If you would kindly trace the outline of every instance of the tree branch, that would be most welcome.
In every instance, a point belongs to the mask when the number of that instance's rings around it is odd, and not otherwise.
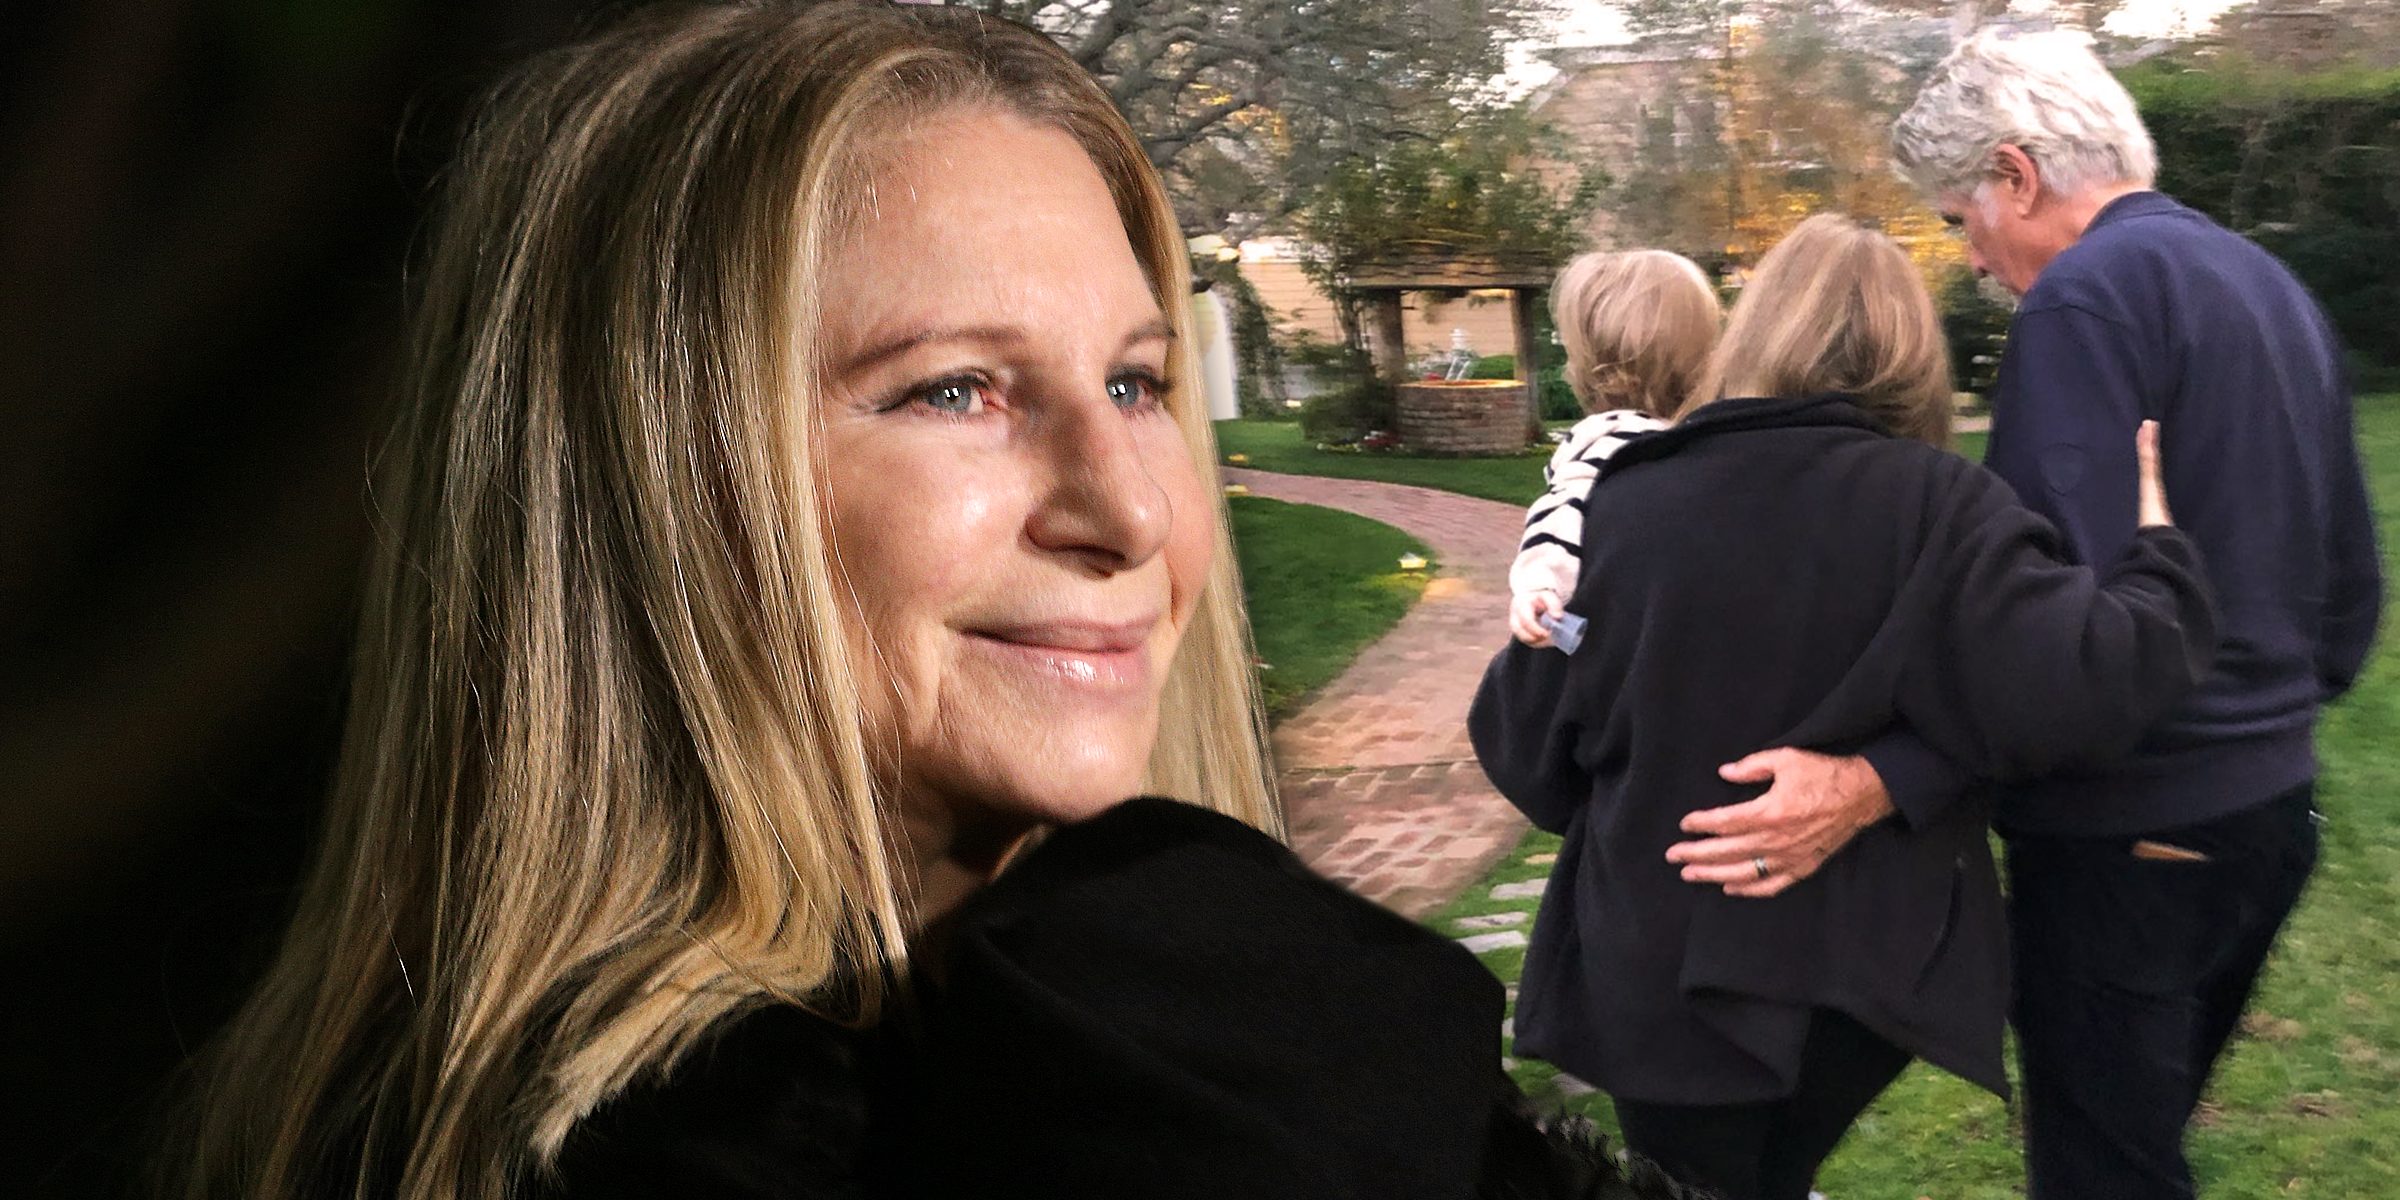
[[[1259,89],[1253,85],[1246,85],[1223,101],[1206,107],[1182,119],[1168,132],[1144,137],[1144,148],[1154,162],[1163,162],[1172,157],[1228,117],[1258,103]]]
[[[1097,75],[1108,52],[1131,25],[1130,5],[1123,0],[1113,0],[1104,7],[1092,26],[1070,52],[1075,61],[1086,70]]]

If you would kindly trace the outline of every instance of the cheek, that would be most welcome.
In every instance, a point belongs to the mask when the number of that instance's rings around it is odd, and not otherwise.
[[[1171,600],[1178,629],[1186,624],[1206,583],[1215,556],[1216,498],[1177,436],[1154,461],[1153,476],[1168,501],[1171,518],[1170,532],[1162,549],[1171,587]]]
[[[854,632],[861,641],[862,665],[888,677],[876,692],[914,697],[932,682],[939,637],[949,618],[998,575],[998,559],[1015,542],[1007,511],[1010,481],[985,477],[956,454],[940,455],[941,470],[925,469],[926,456],[865,452],[831,472],[831,526]]]

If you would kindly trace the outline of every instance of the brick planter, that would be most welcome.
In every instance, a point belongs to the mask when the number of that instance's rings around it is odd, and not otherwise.
[[[1514,455],[1526,447],[1528,426],[1527,387],[1523,382],[1504,380],[1402,382],[1396,389],[1399,432],[1406,448],[1420,453],[1483,456]]]

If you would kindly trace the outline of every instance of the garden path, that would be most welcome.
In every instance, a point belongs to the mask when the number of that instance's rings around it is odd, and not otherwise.
[[[1316,870],[1405,915],[1423,918],[1476,880],[1517,843],[1527,824],[1494,790],[1475,761],[1464,722],[1483,669],[1506,639],[1507,571],[1522,529],[1523,510],[1507,504],[1405,485],[1319,478],[1223,468],[1225,482],[1244,484],[1254,495],[1348,511],[1402,529],[1431,548],[1439,566],[1423,597],[1397,624],[1273,732],[1275,760],[1293,848]]]

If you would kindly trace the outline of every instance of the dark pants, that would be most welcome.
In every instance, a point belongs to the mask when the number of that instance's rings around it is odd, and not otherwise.
[[[2186,1200],[2196,1194],[2181,1139],[2215,1061],[2235,1028],[2274,939],[2315,865],[2318,841],[2311,786],[2303,786],[2256,807],[2198,824],[2133,837],[2087,838],[2012,836],[2008,842],[2016,990],[2014,1010],[2022,1064],[2029,1200]],[[2172,850],[2205,857],[2177,862]]]
[[[1864,1109],[1896,1078],[1911,1058],[1844,1014],[1820,1008],[1814,1015],[1805,1045],[1797,1092],[1788,1098],[1766,1102],[1704,1106],[1662,1105],[1619,1099],[1614,1105],[1626,1146],[1683,1183],[1708,1189],[1723,1200],[1805,1200],[1818,1168]]]

